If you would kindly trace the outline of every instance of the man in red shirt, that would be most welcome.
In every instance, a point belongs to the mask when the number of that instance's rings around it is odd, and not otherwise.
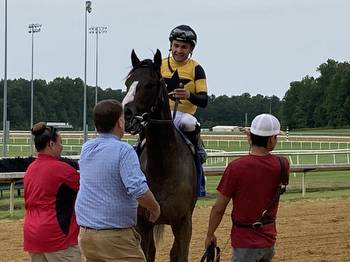
[[[289,166],[288,161],[284,158],[279,159],[278,157],[270,153],[276,145],[277,141],[277,136],[280,132],[280,124],[277,118],[269,114],[262,114],[255,117],[252,122],[250,130],[247,133],[249,142],[251,146],[249,154],[233,161],[228,165],[220,182],[217,188],[218,194],[216,202],[212,208],[210,215],[208,229],[205,244],[206,249],[212,241],[216,245],[216,240],[215,231],[219,225],[225,212],[228,203],[232,198],[233,208],[231,216],[233,224],[231,231],[231,244],[233,248],[233,254],[232,261],[243,262],[257,261],[264,262],[270,261],[274,255],[274,248],[277,232],[275,223],[278,206],[279,189],[281,184],[286,185],[288,181]]]
[[[77,240],[79,229],[76,220],[74,210],[74,205],[77,192],[79,188],[79,173],[71,166],[59,160],[62,149],[62,142],[60,133],[54,127],[45,125],[45,123],[36,123],[31,131],[34,136],[35,146],[38,152],[37,159],[31,163],[26,172],[24,178],[24,198],[25,202],[24,233],[24,250],[29,252],[31,262],[63,261],[80,262],[80,253]]]

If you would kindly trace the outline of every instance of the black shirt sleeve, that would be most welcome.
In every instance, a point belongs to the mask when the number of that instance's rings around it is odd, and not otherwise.
[[[208,96],[206,92],[200,92],[196,94],[192,93],[190,93],[190,96],[188,100],[193,104],[202,108],[205,108],[207,106],[208,102]]]

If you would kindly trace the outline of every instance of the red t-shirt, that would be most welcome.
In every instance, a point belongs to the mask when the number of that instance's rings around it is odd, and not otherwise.
[[[73,245],[77,245],[77,240],[79,229],[75,219],[74,206],[76,196],[79,186],[79,173],[71,166],[51,156],[43,154],[39,154],[37,159],[29,165],[24,177],[24,195],[25,203],[24,232],[24,240],[23,245],[25,251],[38,253],[45,252],[53,252],[65,249]]]
[[[262,156],[248,155],[232,161],[227,167],[217,189],[224,196],[232,198],[233,204],[233,209],[231,215],[232,219],[240,223],[248,224],[256,222],[260,217],[262,213],[270,204],[276,193],[278,186],[281,182],[280,165],[279,159],[273,155]],[[256,229],[244,228],[233,225],[231,231],[231,246],[238,248],[261,248],[272,247],[275,243],[277,233],[275,223],[271,223]],[[276,218],[278,203],[275,203],[273,207],[270,209],[269,214],[272,219]],[[288,175],[289,169],[289,162],[285,161],[286,172]]]

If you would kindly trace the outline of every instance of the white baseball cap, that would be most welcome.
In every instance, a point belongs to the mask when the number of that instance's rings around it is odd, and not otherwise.
[[[256,116],[253,120],[250,128],[250,132],[255,135],[267,137],[280,134],[280,123],[278,119],[274,116],[270,114],[261,114]]]

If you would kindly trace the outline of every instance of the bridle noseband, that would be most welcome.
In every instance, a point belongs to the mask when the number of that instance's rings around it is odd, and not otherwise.
[[[139,123],[141,127],[136,129],[132,133],[138,133],[142,130],[140,129],[147,127],[150,123],[155,124],[168,124],[173,122],[173,120],[171,119],[158,119],[154,116],[157,111],[159,110],[161,103],[167,102],[169,101],[164,101],[163,95],[162,93],[162,89],[164,89],[166,84],[163,78],[160,73],[156,70],[154,69],[153,64],[153,63],[146,61],[146,64],[143,60],[139,66],[135,67],[129,75],[129,79],[137,69],[143,68],[147,68],[151,69],[152,73],[154,73],[157,78],[157,88],[156,95],[155,95],[151,104],[150,110],[147,112],[145,112],[141,115],[134,115],[133,113],[132,119],[134,119]]]

